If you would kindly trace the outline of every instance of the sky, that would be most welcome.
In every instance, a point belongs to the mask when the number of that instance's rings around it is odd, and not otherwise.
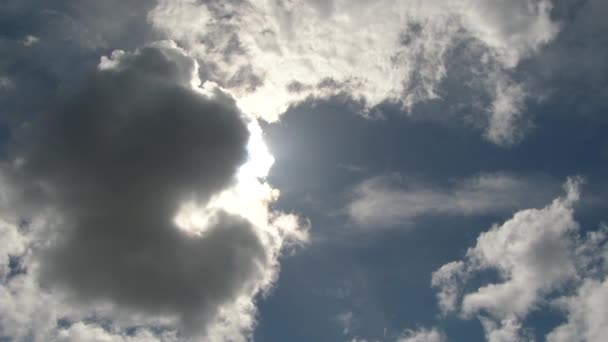
[[[608,2],[599,0],[188,0],[4,0],[0,7],[0,342],[192,342],[196,341],[475,342],[601,342],[608,332],[608,101]]]

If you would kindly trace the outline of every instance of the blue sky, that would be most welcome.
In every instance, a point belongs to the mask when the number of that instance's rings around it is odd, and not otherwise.
[[[608,227],[605,207],[608,200],[608,88],[606,3],[599,0],[555,0],[361,1],[147,0],[120,2],[10,0],[0,6],[0,198],[0,308],[1,341],[343,341],[347,342],[546,341],[600,341],[608,332]]]

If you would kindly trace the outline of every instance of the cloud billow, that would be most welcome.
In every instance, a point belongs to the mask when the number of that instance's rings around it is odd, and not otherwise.
[[[468,249],[464,259],[445,264],[432,274],[432,286],[437,289],[439,306],[443,313],[458,312],[462,318],[478,317],[484,329],[487,341],[532,341],[526,328],[526,319],[532,312],[544,310],[547,302],[567,315],[567,321],[557,327],[546,336],[546,341],[601,341],[606,332],[606,317],[600,313],[599,307],[607,296],[606,265],[607,231],[605,227],[582,234],[578,223],[574,217],[574,207],[580,197],[581,178],[569,178],[564,186],[566,193],[541,209],[527,209],[516,212],[513,217],[502,224],[496,224],[478,236],[475,246]],[[496,271],[499,277],[497,282],[486,281],[482,275],[488,271]],[[596,298],[597,302],[591,302],[586,298]]]
[[[178,41],[205,65],[205,76],[227,89],[237,97],[242,108],[270,121],[277,120],[289,106],[311,97],[324,99],[344,94],[362,104],[364,114],[385,102],[397,103],[405,112],[411,112],[417,104],[445,98],[445,92],[442,87],[451,72],[466,73],[473,81],[459,84],[447,92],[483,93],[488,99],[482,103],[469,102],[461,97],[454,106],[464,105],[481,113],[474,124],[483,129],[485,137],[496,144],[506,146],[518,143],[526,133],[529,123],[525,111],[525,102],[530,94],[525,81],[515,79],[513,75],[520,62],[534,55],[558,35],[559,25],[551,16],[553,2],[549,0],[536,1],[518,0],[507,3],[495,0],[365,1],[328,0],[322,5],[317,1],[215,1],[161,0],[147,16],[152,26],[167,37]],[[453,50],[465,45],[467,61],[449,69]]]
[[[250,306],[253,297],[274,279],[283,235],[266,227],[260,227],[245,217],[216,208],[210,212],[204,231],[189,231],[176,223],[176,217],[185,203],[195,203],[202,206],[237,183],[236,173],[247,160],[247,144],[250,136],[246,119],[229,96],[216,89],[198,87],[197,63],[170,42],[159,42],[130,53],[118,51],[109,58],[102,58],[99,68],[67,102],[63,107],[23,126],[11,148],[12,161],[2,164],[3,186],[12,189],[8,204],[19,209],[23,222],[43,221],[33,234],[40,244],[33,247],[26,264],[32,267],[24,277],[36,274],[42,288],[50,288],[70,302],[111,308],[114,318],[126,316],[144,317],[139,323],[164,322],[176,327],[184,337],[233,334],[232,339],[242,339],[241,331],[252,328],[255,307]],[[210,330],[219,320],[229,326],[234,319],[236,332],[217,333]]]

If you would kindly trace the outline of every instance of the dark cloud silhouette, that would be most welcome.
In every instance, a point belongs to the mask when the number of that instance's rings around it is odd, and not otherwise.
[[[222,305],[235,301],[240,295],[254,292],[271,262],[255,228],[246,220],[218,211],[203,236],[195,236],[178,229],[174,222],[175,215],[186,200],[204,204],[213,195],[232,184],[238,167],[244,162],[249,134],[244,119],[231,98],[218,90],[207,95],[192,88],[192,78],[196,73],[196,63],[179,50],[163,43],[144,48],[134,53],[115,53],[112,58],[102,60],[100,67],[63,108],[33,122],[20,133],[20,140],[12,147],[16,162],[7,170],[15,187],[21,190],[21,200],[28,208],[51,208],[59,214],[61,224],[52,224],[50,244],[39,252],[42,284],[64,289],[72,297],[89,303],[107,300],[126,312],[175,317],[186,332],[199,332],[216,317]]]

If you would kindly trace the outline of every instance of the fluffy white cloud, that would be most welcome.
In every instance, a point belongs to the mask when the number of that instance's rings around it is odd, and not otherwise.
[[[593,342],[600,342],[605,340],[608,335],[608,309],[606,305],[608,302],[608,280],[599,281],[599,280],[588,279],[584,281],[574,296],[561,298],[558,302],[568,313],[568,317],[567,322],[553,330],[547,337],[547,342],[564,342],[568,341]]]
[[[306,242],[307,234],[298,217],[271,210],[269,206],[279,193],[263,180],[272,164],[255,118],[246,118],[237,108],[232,98],[211,84],[200,85],[196,62],[170,42],[159,42],[131,53],[118,51],[102,59],[98,69],[64,106],[23,126],[12,143],[11,158],[1,164],[2,185],[1,265],[0,301],[5,309],[0,316],[0,331],[18,340],[46,341],[53,336],[60,341],[121,341],[176,340],[242,341],[247,339],[255,323],[255,297],[270,290],[279,270],[279,258],[286,246]],[[160,327],[168,333],[152,334],[151,327]],[[129,327],[139,327],[134,336],[126,333]],[[102,329],[90,321],[104,321]],[[58,326],[58,319],[68,323]]]
[[[491,342],[534,342],[535,339],[522,333],[522,325],[520,321],[514,317],[506,318],[498,322],[486,317],[480,316],[479,318],[482,324],[485,335],[486,341]]]
[[[452,215],[468,215],[501,213],[519,209],[523,207],[542,205],[551,195],[550,189],[558,186],[549,180],[540,178],[525,178],[503,173],[488,173],[458,181],[446,189],[416,181],[405,181],[398,176],[382,176],[369,179],[356,186],[353,192],[353,198],[347,209],[348,214],[355,223],[362,226],[380,226],[400,224],[406,224],[417,217],[427,215],[437,214]]]
[[[530,312],[535,310],[546,301],[546,296],[565,289],[565,285],[585,279],[577,297],[561,299],[562,306],[569,312],[569,322],[552,333],[549,337],[560,341],[576,332],[579,336],[587,334],[593,338],[602,322],[606,317],[605,312],[597,311],[594,306],[589,307],[586,300],[592,295],[599,299],[603,296],[600,283],[590,280],[605,273],[604,262],[605,252],[600,249],[606,237],[605,231],[592,232],[580,239],[578,232],[579,227],[573,216],[573,206],[579,199],[580,179],[569,179],[565,186],[566,194],[542,209],[529,209],[518,212],[509,220],[501,225],[496,225],[478,237],[476,245],[468,250],[464,260],[446,264],[433,274],[432,285],[439,290],[438,297],[440,307],[444,313],[457,310],[465,318],[476,316],[481,320],[488,341],[520,341],[528,339],[522,328],[522,322]],[[500,281],[481,286],[470,293],[466,286],[473,278],[478,279],[489,271],[497,272]],[[587,325],[580,324],[589,320]]]
[[[148,14],[151,23],[170,38],[179,41],[205,64],[206,77],[218,83],[237,97],[242,108],[270,121],[276,120],[287,107],[310,96],[323,97],[344,93],[362,102],[366,111],[384,101],[400,103],[407,111],[418,102],[439,98],[438,87],[446,75],[446,58],[450,49],[466,41],[483,51],[478,60],[471,61],[471,65],[483,65],[484,72],[479,73],[479,66],[470,71],[489,85],[489,95],[496,98],[487,108],[489,119],[483,126],[487,128],[486,137],[499,144],[511,144],[520,134],[517,124],[526,94],[517,83],[505,88],[495,80],[495,75],[511,83],[507,72],[517,66],[520,60],[532,54],[541,46],[552,40],[558,32],[558,25],[549,18],[552,4],[549,0],[536,1],[520,0],[506,2],[497,0],[358,1],[336,0],[323,2],[308,0],[279,1],[245,0],[200,2],[192,0],[163,0]]]

